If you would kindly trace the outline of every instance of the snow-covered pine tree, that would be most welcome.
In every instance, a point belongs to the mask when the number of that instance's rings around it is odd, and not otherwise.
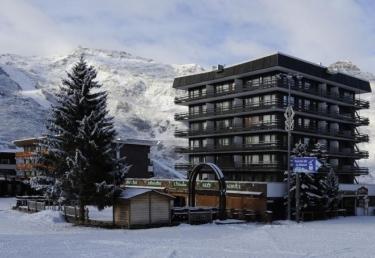
[[[97,74],[94,67],[88,65],[82,56],[79,61],[72,69],[71,73],[67,73],[67,78],[63,80],[57,98],[57,104],[53,107],[49,125],[47,139],[45,143],[49,151],[48,158],[54,168],[56,179],[56,185],[60,186],[62,199],[79,204],[80,212],[80,220],[84,220],[84,209],[87,204],[94,205],[101,209],[108,205],[114,190],[114,177],[121,171],[125,171],[126,167],[121,166],[121,161],[115,160],[112,146],[114,141],[115,133],[113,125],[113,118],[108,115],[107,106],[107,93],[101,89],[101,85],[95,80]]]

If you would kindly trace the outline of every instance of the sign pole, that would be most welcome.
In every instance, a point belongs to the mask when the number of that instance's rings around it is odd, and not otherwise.
[[[287,220],[291,220],[291,196],[290,192],[291,184],[291,166],[290,162],[291,154],[291,131],[294,130],[294,116],[295,114],[293,108],[291,104],[291,81],[293,77],[289,75],[287,76],[288,88],[288,105],[286,109],[284,114],[285,120],[285,129],[287,132],[287,145],[288,150],[287,151],[287,192],[288,190],[287,197]]]
[[[295,193],[296,197],[295,195],[296,201],[296,220],[298,224],[300,221],[300,173],[296,173],[296,191]]]

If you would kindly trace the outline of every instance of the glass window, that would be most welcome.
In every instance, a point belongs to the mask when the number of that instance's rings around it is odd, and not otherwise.
[[[223,120],[217,120],[216,123],[216,128],[230,128],[232,125],[232,119],[225,119]]]
[[[230,143],[230,139],[226,137],[224,138],[218,138],[217,141],[218,146],[228,146]]]
[[[265,135],[264,136],[264,142],[275,142],[276,140],[276,135],[274,134],[267,134]]]
[[[257,135],[254,135],[250,136],[246,136],[245,139],[245,144],[255,144],[259,143],[259,136]]]
[[[304,127],[310,127],[310,119],[306,118],[304,120]]]
[[[225,102],[221,102],[215,103],[215,107],[217,111],[224,111],[230,109],[231,103],[230,101],[223,101]]]

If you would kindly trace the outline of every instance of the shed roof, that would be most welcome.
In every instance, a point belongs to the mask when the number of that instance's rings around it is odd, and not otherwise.
[[[118,198],[125,199],[131,199],[138,196],[151,192],[168,197],[168,198],[173,199],[174,197],[174,196],[151,189],[143,188],[125,188],[127,189],[123,190]]]

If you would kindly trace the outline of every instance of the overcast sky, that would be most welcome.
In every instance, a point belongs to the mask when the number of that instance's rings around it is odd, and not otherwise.
[[[294,0],[288,1],[268,0],[227,0],[117,0],[0,0],[0,53],[13,53],[25,55],[43,55],[67,53],[78,46],[120,50],[167,63],[196,63],[207,67],[218,63],[229,65],[279,51],[311,61],[328,65],[338,60],[350,60],[366,71],[375,72],[375,1],[369,0]]]

